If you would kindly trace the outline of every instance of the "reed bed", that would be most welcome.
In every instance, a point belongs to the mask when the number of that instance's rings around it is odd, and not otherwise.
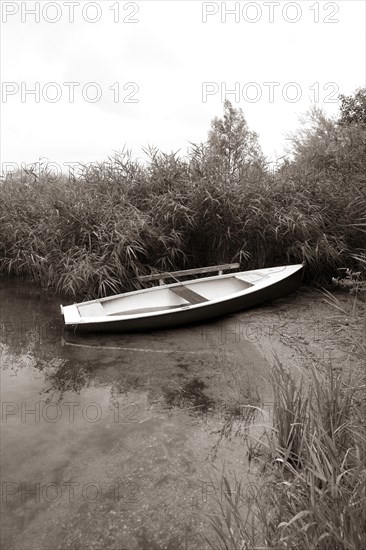
[[[98,164],[84,165],[78,175],[55,175],[41,162],[0,180],[0,274],[27,276],[46,289],[50,288],[71,297],[90,298],[138,288],[136,276],[158,270],[191,268],[224,262],[240,262],[242,269],[305,262],[307,278],[323,282],[337,276],[339,268],[364,269],[355,257],[363,253],[366,228],[366,157],[364,153],[366,125],[341,125],[327,119],[318,110],[311,113],[306,130],[302,129],[292,138],[292,156],[285,159],[274,173],[267,170],[266,162],[244,120],[227,102],[225,109],[229,114],[224,121],[248,135],[249,150],[244,152],[240,134],[235,155],[228,157],[226,144],[222,148],[214,130],[222,127],[215,119],[208,143],[192,147],[185,159],[176,154],[165,154],[154,148],[146,150],[147,162],[136,162],[126,150]]]
[[[132,163],[122,174],[115,158],[107,167],[100,165],[74,181],[41,173],[37,178],[18,174],[1,183],[0,221],[1,225],[0,274],[29,276],[38,283],[70,296],[94,297],[139,287],[134,280],[136,275],[149,273],[151,269],[182,269],[239,260],[243,269],[305,261],[308,278],[322,281],[338,274],[337,268],[358,267],[353,254],[362,252],[366,214],[363,192],[353,185],[344,193],[343,182],[334,181],[332,189],[316,183],[304,189],[301,181],[281,180],[281,174],[273,182],[264,171],[261,182],[227,185],[219,185],[213,180],[200,179],[192,182],[189,165],[173,156],[159,156],[159,166],[136,167]]]

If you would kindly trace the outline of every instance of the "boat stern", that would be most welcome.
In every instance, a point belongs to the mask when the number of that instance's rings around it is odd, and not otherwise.
[[[66,327],[74,326],[80,323],[80,315],[76,304],[72,304],[74,305],[66,306],[60,306],[61,313],[63,317],[64,323]]]

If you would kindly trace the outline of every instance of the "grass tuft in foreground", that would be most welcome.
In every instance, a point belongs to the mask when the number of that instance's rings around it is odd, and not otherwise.
[[[209,517],[209,522],[216,536],[209,540],[211,548],[238,550],[272,549],[321,550],[363,550],[366,546],[366,362],[365,331],[366,313],[364,297],[358,295],[352,314],[340,311],[340,306],[336,304],[337,310],[353,333],[351,355],[358,360],[357,367],[347,373],[335,373],[331,364],[313,368],[296,384],[287,370],[278,359],[273,367],[274,407],[272,432],[267,433],[264,460],[263,478],[259,480],[255,491],[243,492],[240,499],[231,490],[228,476],[223,475],[222,484],[226,489],[218,502],[219,513]]]

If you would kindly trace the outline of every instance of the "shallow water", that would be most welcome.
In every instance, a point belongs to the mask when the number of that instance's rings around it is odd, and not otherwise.
[[[258,472],[248,458],[247,431],[243,419],[250,420],[251,405],[257,406],[269,399],[270,391],[267,382],[267,365],[255,346],[242,338],[238,340],[232,329],[235,318],[231,317],[205,325],[145,334],[75,336],[64,334],[59,309],[59,299],[41,292],[22,282],[0,281],[0,314],[2,427],[2,548],[7,550],[96,549],[205,549],[206,544],[201,536],[211,534],[204,516],[215,510],[221,497],[220,473],[224,470],[249,486],[256,483]]]

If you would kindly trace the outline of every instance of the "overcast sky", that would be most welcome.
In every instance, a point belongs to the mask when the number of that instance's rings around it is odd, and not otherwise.
[[[60,163],[101,161],[125,145],[139,157],[143,146],[155,145],[167,152],[186,149],[188,142],[205,141],[212,117],[222,115],[222,102],[226,97],[243,110],[250,128],[258,133],[263,152],[273,160],[283,154],[286,143],[285,135],[299,127],[298,117],[315,103],[330,114],[337,113],[337,93],[349,94],[365,84],[365,1],[236,2],[164,1],[149,0],[133,2],[80,2],[2,2],[2,39],[1,162],[28,163],[43,158]]]

